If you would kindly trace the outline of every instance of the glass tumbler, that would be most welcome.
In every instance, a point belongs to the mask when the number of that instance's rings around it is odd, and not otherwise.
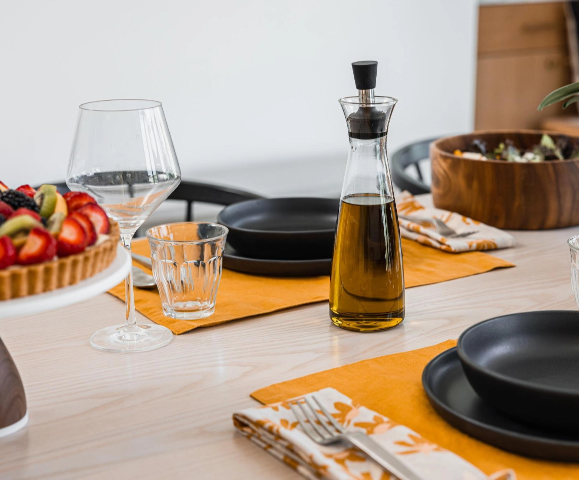
[[[579,308],[579,235],[572,237],[568,240],[568,244],[570,248],[571,258],[571,280],[573,293],[575,297],[577,304]]]
[[[164,314],[169,317],[182,320],[193,320],[208,317],[214,313],[217,292],[222,272],[222,257],[228,231],[226,227],[218,224],[198,222],[187,222],[162,225],[151,228],[146,232],[152,256],[152,270],[160,295]]]

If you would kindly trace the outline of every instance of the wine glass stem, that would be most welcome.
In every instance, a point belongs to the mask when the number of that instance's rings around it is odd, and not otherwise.
[[[125,281],[126,321],[124,329],[125,331],[129,331],[137,330],[135,309],[133,284],[132,273],[132,267]],[[132,233],[121,233],[121,239],[124,246],[131,254],[131,242],[133,235]]]

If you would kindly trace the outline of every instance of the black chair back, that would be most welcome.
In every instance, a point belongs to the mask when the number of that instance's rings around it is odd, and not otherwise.
[[[183,200],[187,202],[187,208],[186,221],[193,221],[193,202],[200,202],[227,206],[231,204],[247,200],[263,198],[262,196],[252,193],[236,189],[210,184],[186,181],[181,181],[178,187],[173,191],[169,197],[170,200]]]
[[[263,198],[263,197],[253,193],[245,191],[217,185],[190,181],[182,180],[178,187],[169,195],[168,200],[182,200],[187,202],[187,206],[186,221],[193,221],[193,202],[200,202],[221,205],[225,206],[247,200]],[[56,182],[52,183],[62,195],[70,191],[65,182]]]
[[[423,140],[406,146],[396,151],[391,158],[392,175],[394,184],[402,190],[406,190],[414,195],[430,193],[430,187],[424,181],[423,175],[420,169],[419,161],[429,157],[429,145],[438,138],[431,139]],[[410,168],[415,169],[418,179],[409,175],[406,170]]]

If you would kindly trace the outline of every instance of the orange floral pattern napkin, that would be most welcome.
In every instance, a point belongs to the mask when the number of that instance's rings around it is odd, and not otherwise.
[[[399,218],[401,236],[444,251],[453,253],[480,250],[488,250],[512,247],[516,244],[514,237],[508,233],[459,214],[435,208],[428,208],[421,205],[409,192],[404,192],[397,197],[397,210],[399,215],[416,218],[415,221]],[[437,232],[434,225],[424,220],[428,218],[438,218],[458,233],[476,230],[476,232],[464,238],[452,238],[444,237]]]
[[[383,468],[357,449],[345,442],[323,447],[310,439],[302,430],[287,401],[248,409],[233,415],[234,424],[237,430],[273,456],[291,466],[304,477],[312,480],[320,478],[338,480],[388,480],[392,477]],[[347,429],[365,433],[423,478],[431,480],[458,480],[515,479],[514,471],[501,471],[489,477],[473,465],[451,452],[430,441],[403,425],[399,425],[386,417],[355,403],[351,399],[331,387],[313,392],[322,405]]]

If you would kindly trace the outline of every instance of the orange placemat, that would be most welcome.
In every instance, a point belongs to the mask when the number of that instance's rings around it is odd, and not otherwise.
[[[156,290],[135,289],[135,304],[137,310],[151,320],[170,329],[176,334],[181,334],[196,328],[210,326],[272,312],[296,306],[328,300],[329,290],[329,277],[287,278],[264,277],[244,274],[224,269],[217,296],[215,313],[210,317],[193,321],[185,321],[168,318],[163,314],[159,295]],[[457,254],[452,254],[421,245],[415,242],[402,239],[406,288],[436,283],[489,271],[498,268],[515,266],[511,263],[481,252],[472,252]],[[135,253],[150,256],[150,250],[146,239],[140,239],[133,242],[132,247]],[[124,300],[124,284],[120,284],[108,292],[120,299]],[[135,265],[150,273],[149,269],[134,261]]]
[[[540,480],[579,479],[579,465],[536,460],[509,453],[474,439],[452,427],[441,418],[430,405],[422,387],[421,378],[423,369],[430,360],[440,353],[456,345],[456,341],[447,341],[437,345],[408,352],[384,356],[358,362],[267,387],[252,393],[252,397],[264,404],[271,404],[325,388],[332,387],[360,404],[410,428],[435,443],[459,455],[489,475],[496,471],[508,468],[515,469],[518,480]]]

